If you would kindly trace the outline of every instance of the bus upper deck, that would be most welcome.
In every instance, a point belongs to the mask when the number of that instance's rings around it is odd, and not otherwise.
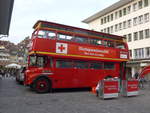
[[[124,38],[120,36],[112,35],[98,32],[80,28],[65,25],[44,21],[38,21],[33,27],[35,30],[32,35],[32,39],[29,50],[30,54],[36,54],[34,53],[42,54],[51,55],[49,56],[66,57],[81,58],[94,59],[92,58],[99,60],[97,59],[103,60],[101,59],[108,60],[123,61],[127,61],[129,57],[128,54],[128,47],[126,43],[124,42]]]

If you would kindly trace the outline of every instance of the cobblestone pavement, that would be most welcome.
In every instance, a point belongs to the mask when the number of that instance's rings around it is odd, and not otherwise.
[[[126,98],[128,97],[119,97],[118,99],[104,100],[98,99],[95,95],[88,91],[83,91],[69,92],[64,91],[45,94],[37,94],[32,91],[28,88],[24,86],[20,85],[17,84],[13,78],[9,79],[0,79],[0,113],[150,113],[150,89],[146,88],[146,89],[140,91],[140,95],[136,97],[132,97]]]

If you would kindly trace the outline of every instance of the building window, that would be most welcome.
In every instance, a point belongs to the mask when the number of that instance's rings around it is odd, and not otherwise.
[[[144,0],[144,5],[146,8],[149,4],[149,0]]]
[[[131,11],[131,6],[128,6],[127,9],[128,15]]]
[[[118,12],[115,12],[115,19],[119,18],[118,17]]]
[[[119,30],[122,30],[122,23],[119,23]]]
[[[124,8],[123,11],[123,15],[126,15],[126,8]]]
[[[144,14],[144,18],[145,22],[149,22],[149,13],[145,13],[147,14]]]
[[[143,30],[139,32],[139,38],[140,40],[144,38],[143,35]]]
[[[144,48],[138,48],[140,49],[135,49],[134,52],[135,59],[139,59],[144,58]]]
[[[119,31],[118,30],[118,24],[116,24],[115,27],[115,32]]]
[[[136,26],[138,22],[138,20],[136,16],[134,19],[133,17],[133,25]]]
[[[142,24],[143,22],[143,15],[139,16],[139,24]]]
[[[119,17],[122,17],[122,10],[119,10]]]
[[[143,15],[139,16],[139,24],[142,24],[143,22]]]
[[[100,31],[103,32],[103,29]]]
[[[123,24],[123,29],[126,29],[126,21],[124,21]]]
[[[111,21],[110,20],[109,14],[107,17],[107,22]]]
[[[106,27],[104,30],[104,33],[106,33]]]
[[[107,33],[110,33],[110,28],[108,26],[107,31]]]
[[[127,38],[128,36],[128,42],[131,42],[132,40],[132,34],[130,34],[132,33],[128,34]]]
[[[145,38],[149,38],[150,36],[150,30],[148,29],[146,29],[145,32]]]
[[[138,32],[134,32],[134,41],[138,40]]]
[[[110,32],[113,33],[113,26],[111,26],[111,28]]]
[[[104,23],[108,22],[107,21],[107,18],[105,16],[104,18]]]
[[[101,19],[101,26],[104,22],[103,19]]]
[[[138,3],[138,8],[141,9],[143,4],[142,0],[140,0]]]
[[[149,58],[150,56],[150,47],[146,47],[148,48],[145,48],[146,53],[146,57]]]
[[[136,11],[137,9],[137,3],[134,3],[133,6],[133,11]]]
[[[128,28],[132,27],[131,26],[131,20],[132,19],[128,20]]]
[[[111,21],[113,21],[113,14],[111,14]]]

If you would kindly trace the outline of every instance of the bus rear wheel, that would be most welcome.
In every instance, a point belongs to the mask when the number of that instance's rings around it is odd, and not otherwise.
[[[36,80],[35,81],[33,84],[33,89],[38,93],[45,93],[49,92],[51,88],[51,84],[49,80],[47,78],[41,77]]]

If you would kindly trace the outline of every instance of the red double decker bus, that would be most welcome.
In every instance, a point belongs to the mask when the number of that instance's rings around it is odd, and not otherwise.
[[[32,39],[30,45],[29,51],[28,66],[25,75],[25,79],[24,84],[29,86],[39,93],[44,93],[56,88],[73,88],[92,87],[96,86],[99,80],[103,79],[107,77],[116,77],[125,78],[125,65],[129,58],[128,54],[128,47],[125,42],[123,37],[107,34],[85,29],[60,24],[51,22],[43,21],[38,21],[33,28],[35,29],[32,35]]]

